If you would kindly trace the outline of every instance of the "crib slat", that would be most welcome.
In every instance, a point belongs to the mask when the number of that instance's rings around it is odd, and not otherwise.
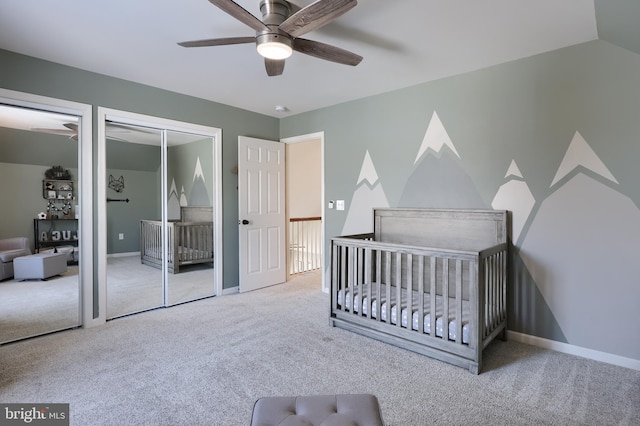
[[[340,251],[341,263],[341,279],[340,281],[342,286],[341,288],[343,292],[343,298],[342,309],[345,313],[347,310],[347,298],[349,297],[347,294],[348,284],[347,280],[348,274],[347,265],[348,251],[348,247],[342,246]]]
[[[406,256],[406,288],[407,298],[406,305],[407,319],[407,323],[406,328],[410,330],[412,329],[412,316],[414,303],[413,296],[414,298],[413,285],[413,256],[410,252]]]
[[[382,313],[382,309],[381,305],[382,301],[381,288],[381,282],[382,254],[382,250],[376,250],[376,276],[375,280],[376,282],[376,286],[377,308],[376,319],[379,323],[381,321]]]
[[[443,303],[442,328],[442,340],[448,340],[448,333],[449,311],[449,258],[445,257],[443,259],[442,285],[443,289],[442,291]]]
[[[366,315],[369,320],[371,317],[371,313],[372,299],[371,295],[372,291],[371,274],[372,276],[371,255],[371,248],[366,248],[365,251],[365,283],[367,290],[367,311]],[[364,306],[364,300],[363,303]]]
[[[462,294],[462,261],[459,259],[457,259],[455,269],[456,267],[456,312],[455,316],[456,326],[456,343],[461,344],[462,342],[463,327]]]
[[[418,333],[423,334],[424,332],[424,260],[424,256],[420,255],[418,258],[418,322]]]
[[[396,254],[396,275],[395,280],[393,284],[396,289],[396,326],[400,328],[402,323],[401,319],[402,299],[402,254],[399,250]]]
[[[436,323],[436,305],[437,283],[437,259],[435,256],[431,256],[430,259],[430,305],[429,309],[430,315],[430,335],[435,337]]]
[[[391,251],[385,251],[385,255],[386,277],[385,276],[386,282],[386,316],[385,316],[387,324],[391,324],[391,264]]]

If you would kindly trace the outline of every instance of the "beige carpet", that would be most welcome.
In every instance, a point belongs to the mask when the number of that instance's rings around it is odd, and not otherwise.
[[[465,370],[361,336],[328,325],[328,296],[320,291],[320,273],[301,274],[288,283],[251,292],[213,298],[117,319],[95,328],[71,330],[0,347],[0,402],[46,401],[71,403],[71,425],[248,425],[255,399],[264,396],[371,392],[379,397],[385,422],[389,425],[640,425],[640,372],[513,342],[494,341],[485,351],[483,373],[477,376]]]
[[[18,281],[14,279],[0,282],[0,343],[8,342],[69,328],[77,327],[80,323],[79,310],[78,265],[69,265],[67,272],[59,276],[55,276],[45,281],[35,280]],[[152,267],[141,264],[139,256],[109,257],[107,268],[107,317],[112,318],[159,307],[164,304],[161,271]],[[214,274],[211,264],[185,266],[180,274],[170,274],[167,292],[168,305],[173,305],[210,296],[215,293]]]
[[[60,276],[53,277],[45,281],[35,280],[18,281],[13,279],[0,282],[0,343],[77,326],[79,322],[79,305],[78,266],[68,266],[68,271]]]

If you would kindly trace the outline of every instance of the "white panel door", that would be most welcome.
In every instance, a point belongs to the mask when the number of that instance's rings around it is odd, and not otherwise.
[[[285,193],[285,151],[283,143],[240,136],[238,140],[239,235],[239,291],[244,292],[284,282],[286,278]]]

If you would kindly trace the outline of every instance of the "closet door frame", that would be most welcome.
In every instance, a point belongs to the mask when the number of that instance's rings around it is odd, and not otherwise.
[[[91,105],[33,94],[9,90],[0,88],[0,102],[8,105],[38,109],[43,111],[73,115],[79,117],[78,170],[78,181],[77,186],[80,197],[79,207],[80,211],[78,224],[79,252],[80,256],[78,277],[80,294],[79,307],[80,313],[79,317],[81,326],[90,327],[95,324],[93,273],[93,175],[92,114],[93,110]]]
[[[223,260],[222,237],[222,184],[221,173],[222,151],[222,129],[206,126],[102,107],[97,107],[98,140],[97,145],[97,228],[99,237],[97,244],[98,308],[99,314],[97,320],[106,323],[107,277],[107,243],[106,234],[107,230],[106,205],[106,128],[105,124],[107,120],[130,125],[148,127],[164,130],[196,134],[213,138],[214,174],[215,183],[214,188],[214,261],[215,293],[216,297],[222,295]],[[163,153],[162,175],[167,171]],[[166,203],[163,203],[163,216],[166,216]],[[163,188],[166,188],[166,182],[163,182]],[[163,139],[163,150],[165,144]],[[163,199],[167,196],[165,192]]]

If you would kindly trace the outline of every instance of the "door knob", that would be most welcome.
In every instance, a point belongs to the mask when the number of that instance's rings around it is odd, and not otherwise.
[[[250,222],[247,220],[245,219],[240,222],[238,223],[241,223],[243,225],[248,225]]]

